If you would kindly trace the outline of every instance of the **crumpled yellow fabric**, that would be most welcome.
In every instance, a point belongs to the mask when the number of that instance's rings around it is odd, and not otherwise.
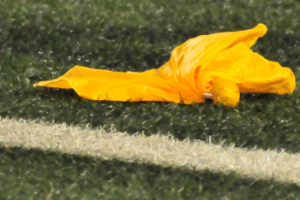
[[[34,85],[34,87],[40,86],[70,89],[74,89],[78,95],[85,99],[96,100],[125,101],[161,101],[190,104],[204,102],[204,93],[211,93],[215,82],[220,78],[229,80],[233,82],[237,85],[240,92],[269,93],[285,94],[293,92],[295,87],[295,77],[292,71],[288,68],[282,67],[279,63],[270,61],[258,54],[250,50],[251,46],[255,44],[257,39],[265,35],[267,31],[266,25],[259,24],[252,29],[233,32],[224,32],[207,35],[203,35],[190,39],[172,51],[170,60],[158,69],[152,69],[142,72],[119,72],[95,69],[77,66],[71,69],[64,75],[56,79],[48,81],[42,81]]]

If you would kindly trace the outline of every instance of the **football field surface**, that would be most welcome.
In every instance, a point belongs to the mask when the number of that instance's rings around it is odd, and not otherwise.
[[[259,0],[238,2],[231,0],[222,1],[188,0],[169,1],[159,0],[127,0],[105,1],[87,0],[75,1],[71,0],[61,1],[12,0],[0,2],[0,190],[0,199],[224,199],[300,199],[299,174],[300,124],[300,94],[297,85],[294,94],[281,96],[274,94],[242,94],[240,104],[235,108],[217,107],[211,102],[190,105],[148,102],[138,103],[98,102],[81,99],[71,90],[33,88],[32,84],[42,80],[57,78],[76,65],[116,71],[143,71],[161,66],[169,59],[171,50],[188,39],[199,35],[217,32],[249,29],[263,22],[268,28],[268,33],[254,45],[253,51],[292,69],[298,84],[300,60],[300,30],[299,23],[300,1],[267,1]]]

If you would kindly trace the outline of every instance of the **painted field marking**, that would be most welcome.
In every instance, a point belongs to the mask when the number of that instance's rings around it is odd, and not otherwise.
[[[168,166],[186,168],[193,170],[203,170],[207,169],[214,172],[222,172],[224,173],[235,172],[246,178],[251,178],[268,180],[272,179],[281,182],[295,183],[300,185],[300,154],[289,154],[285,152],[267,151],[256,149],[247,150],[242,148],[226,147],[220,145],[208,144],[199,140],[192,140],[179,141],[169,136],[155,135],[148,137],[139,134],[131,135],[124,133],[120,133],[113,130],[109,133],[101,129],[93,129],[73,127],[62,124],[46,124],[23,120],[18,120],[0,119],[0,144],[6,146],[17,147],[34,148],[47,151],[56,151],[65,153],[99,157],[103,159],[117,159],[129,162],[140,162]]]

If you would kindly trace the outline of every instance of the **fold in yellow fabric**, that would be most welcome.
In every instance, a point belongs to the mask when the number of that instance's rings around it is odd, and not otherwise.
[[[251,50],[250,47],[256,43],[257,39],[265,35],[267,31],[266,25],[260,24],[251,29],[233,32],[224,32],[207,35],[202,35],[188,40],[184,43],[173,50],[169,61],[159,68],[141,72],[119,72],[89,68],[80,66],[76,66],[68,71],[66,74],[56,79],[48,81],[41,81],[33,86],[51,87],[69,89],[74,89],[78,95],[83,98],[92,100],[125,101],[135,102],[138,101],[161,101],[190,104],[195,103],[204,103],[204,93],[212,93],[214,84],[220,79],[224,79],[233,82],[238,87],[239,92],[268,93],[276,93],[281,95],[293,92],[295,87],[295,77],[292,71],[286,67],[282,67],[279,63],[268,60]],[[235,93],[229,93],[229,97]]]

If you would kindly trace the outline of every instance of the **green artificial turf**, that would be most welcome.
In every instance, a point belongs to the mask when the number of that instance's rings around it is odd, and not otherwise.
[[[234,143],[238,146],[251,147],[256,146],[266,149],[284,148],[290,152],[297,152],[300,148],[298,133],[300,121],[299,113],[300,107],[298,88],[293,95],[280,96],[269,94],[243,94],[238,108],[215,107],[210,101],[204,105],[178,105],[166,103],[134,103],[94,102],[78,98],[72,91],[31,87],[33,83],[58,77],[76,64],[101,69],[108,69],[118,71],[142,71],[152,68],[157,68],[169,59],[170,51],[176,46],[190,38],[198,35],[222,31],[231,31],[251,28],[260,23],[264,23],[270,28],[265,38],[259,40],[254,49],[269,59],[279,61],[283,66],[288,66],[294,71],[296,78],[300,78],[299,65],[299,28],[298,24],[300,3],[292,1],[253,1],[246,3],[231,1],[183,1],[170,2],[160,0],[139,2],[133,0],[111,1],[94,1],[90,0],[80,1],[42,1],[25,0],[23,1],[1,1],[0,6],[0,36],[1,40],[0,55],[0,113],[1,117],[40,119],[44,121],[65,122],[69,124],[83,125],[90,123],[93,127],[114,124],[119,131],[132,133],[144,131],[147,135],[159,132],[164,133],[170,132],[177,138],[182,139],[186,138],[206,140],[210,134],[216,143],[224,140],[228,143]]]
[[[299,152],[300,148],[299,136],[300,124],[300,95],[298,87],[292,95],[279,96],[271,94],[242,94],[240,104],[235,108],[217,107],[210,103],[194,105],[187,105],[164,103],[135,103],[95,102],[81,99],[72,91],[32,87],[33,83],[58,77],[75,65],[82,65],[99,69],[107,69],[117,71],[141,71],[162,66],[169,58],[171,50],[188,39],[199,35],[223,31],[231,31],[251,28],[260,23],[266,24],[269,30],[266,36],[258,41],[253,49],[269,59],[277,61],[293,70],[298,81],[300,77],[300,31],[299,22],[300,2],[292,0],[279,1],[255,0],[250,1],[220,0],[216,1],[202,0],[179,0],[175,1],[159,0],[122,0],[108,1],[84,0],[78,1],[68,0],[62,1],[13,0],[0,2],[0,117],[35,119],[79,125],[89,124],[93,127],[104,126],[110,128],[113,123],[118,131],[131,133],[142,132],[148,135],[158,133],[165,134],[170,133],[181,140],[186,138],[208,140],[209,135],[215,143],[225,140],[227,144],[234,143],[238,146],[278,149],[283,148],[290,152]],[[81,184],[90,189],[83,191],[70,189],[69,195],[79,196],[87,191],[86,195],[94,195],[100,191],[91,189],[97,187],[102,175],[94,180],[93,170],[104,170],[96,165],[108,165],[115,174],[119,170],[141,170],[143,174],[151,173],[152,169],[158,173],[153,175],[162,178],[152,183],[152,187],[160,189],[156,184],[163,184],[167,191],[171,191],[170,182],[174,181],[173,176],[178,178],[177,182],[187,176],[192,181],[184,183],[190,192],[186,192],[187,196],[198,190],[197,182],[203,175],[209,196],[227,193],[234,196],[235,191],[247,193],[254,188],[259,188],[250,194],[256,196],[260,195],[259,189],[265,187],[264,191],[268,191],[274,185],[266,182],[256,182],[253,187],[250,182],[242,181],[234,176],[213,175],[208,172],[196,175],[192,172],[183,172],[143,165],[127,164],[118,162],[96,161],[52,154],[48,155],[41,152],[13,150],[10,154],[3,150],[0,155],[5,162],[0,165],[1,182],[7,187],[2,195],[19,191],[29,199],[35,191],[46,194],[60,187],[77,187]],[[19,176],[9,173],[8,169],[14,169],[26,162],[20,169],[22,174],[32,173],[32,177],[28,181],[39,186],[22,185]],[[282,186],[277,185],[271,191],[279,195],[290,194],[298,194],[294,186]],[[121,190],[115,194],[125,194],[117,180],[112,187],[106,182],[106,191],[113,196],[115,187]],[[147,198],[151,198],[151,191],[156,192],[147,181],[141,193],[149,194]],[[83,177],[80,183],[75,182],[86,169],[90,180],[85,182]],[[134,188],[147,179],[147,175],[139,180],[131,179]],[[231,188],[225,187],[230,180],[234,180]],[[162,191],[160,195],[176,195],[176,192],[168,194]],[[56,172],[63,179],[55,178]],[[42,177],[48,180],[34,181]],[[178,183],[174,191],[181,189]],[[3,183],[3,180],[10,181],[10,184]]]
[[[248,179],[244,179],[233,173],[227,175],[212,173],[208,171],[198,172],[142,164],[121,162],[116,160],[108,161],[97,159],[43,152],[34,150],[26,150],[18,148],[13,149],[9,149],[0,148],[0,164],[5,166],[1,167],[0,180],[0,199],[53,199],[57,200],[64,199],[85,199],[89,200],[98,199],[126,199],[130,200],[141,199],[191,199],[212,200],[216,199],[245,200],[251,199],[256,200],[264,200],[268,199],[277,200],[295,200],[300,199],[300,193],[299,186],[292,184],[281,184],[271,181],[261,181]],[[14,176],[8,176],[8,174],[14,174]]]

